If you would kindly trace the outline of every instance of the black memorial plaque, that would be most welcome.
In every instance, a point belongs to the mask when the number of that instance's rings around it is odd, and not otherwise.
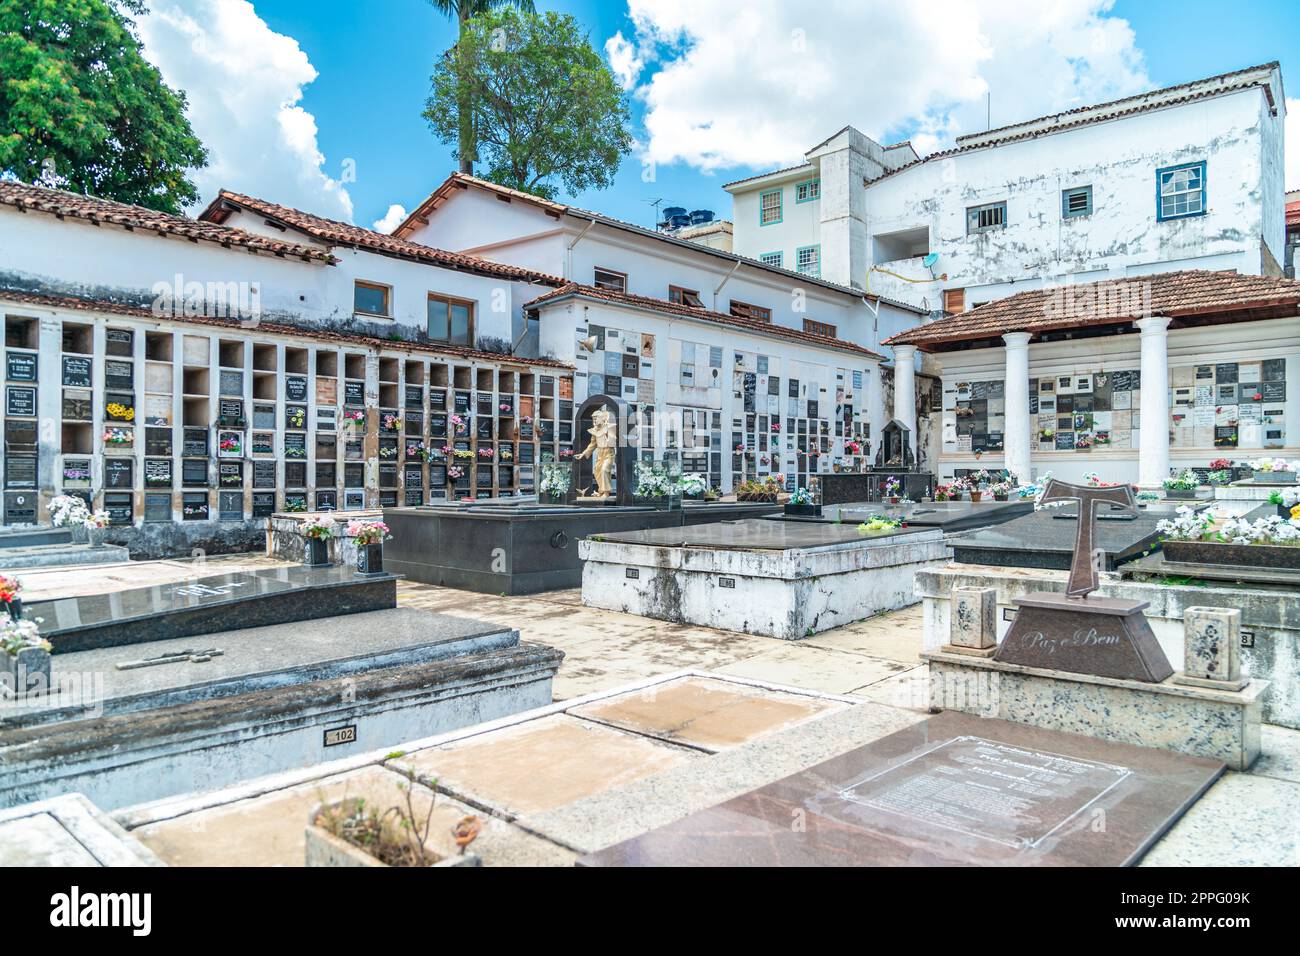
[[[36,382],[38,373],[37,360],[37,354],[32,352],[20,352],[11,350],[6,352],[6,371],[7,379],[11,381]]]
[[[251,446],[251,453],[254,455],[273,455],[275,452],[274,433],[268,432],[255,432],[252,437]]]
[[[122,356],[133,356],[134,336],[132,330],[118,329],[107,329],[105,339],[105,350],[107,355]]]
[[[423,394],[423,386],[407,385],[404,392],[405,397],[404,404],[407,409],[419,409],[423,408],[424,401]]]
[[[365,464],[362,462],[345,462],[343,476],[344,488],[363,488],[365,484]]]
[[[118,360],[108,359],[104,363],[105,388],[131,391],[134,387],[134,363],[128,360]]]
[[[205,428],[186,428],[183,430],[182,451],[182,457],[207,457],[209,453],[209,431]]]
[[[119,526],[128,526],[134,523],[134,495],[130,493],[114,492],[106,492],[103,497],[104,509],[109,515],[110,525]]]
[[[172,518],[172,498],[170,494],[152,494],[146,493],[144,497],[144,510],[143,517],[146,522],[170,522]]]
[[[209,495],[205,492],[200,494],[184,494],[182,500],[182,520],[189,521],[195,521],[208,520],[209,514]]]
[[[344,385],[344,405],[365,406],[365,387],[364,382],[354,381],[347,381]]]
[[[274,488],[278,487],[277,478],[277,471],[278,463],[274,461],[261,460],[253,462],[253,488]]]
[[[35,387],[25,386],[8,386],[6,390],[6,415],[17,416],[35,416],[37,412],[37,391]]]
[[[208,460],[192,459],[183,459],[182,464],[182,487],[208,487],[209,481]]]
[[[218,521],[240,521],[244,520],[243,493],[239,491],[223,491],[218,493]]]
[[[286,487],[295,488],[305,487],[307,482],[306,461],[286,461],[284,465],[284,479]]]
[[[158,459],[144,459],[144,480],[146,488],[171,488],[173,481],[172,460],[167,458]]]
[[[6,488],[35,488],[37,483],[37,456],[33,455],[9,454],[4,457],[4,484]]]
[[[78,356],[63,356],[62,361],[62,379],[63,385],[71,387],[91,387],[93,383],[93,366],[91,358]]]
[[[173,432],[171,428],[145,427],[145,454],[153,456],[172,456],[173,440]]]
[[[284,438],[284,454],[286,459],[295,460],[305,460],[307,456],[306,439],[306,433],[285,433]]]
[[[37,496],[34,492],[4,492],[4,521],[5,525],[36,524],[36,514]]]
[[[108,489],[128,489],[134,487],[134,459],[122,457],[106,457],[103,465],[104,479],[104,487]]]
[[[284,378],[286,400],[290,402],[308,402],[308,379],[303,376],[291,375]]]
[[[275,493],[260,492],[252,494],[252,518],[259,518],[269,517],[275,513]]]
[[[243,483],[243,462],[238,461],[232,462],[223,461],[218,463],[218,485],[223,488],[242,487]]]

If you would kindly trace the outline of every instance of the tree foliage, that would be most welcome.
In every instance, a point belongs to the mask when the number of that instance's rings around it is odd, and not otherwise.
[[[197,199],[197,191],[187,172],[206,164],[207,154],[185,115],[186,96],[167,87],[157,69],[145,59],[130,16],[145,12],[141,0],[0,0],[0,170],[27,182],[50,181],[73,190],[173,213]]]
[[[433,91],[423,114],[441,142],[458,143],[465,104],[471,109],[478,157],[488,167],[479,174],[499,184],[550,197],[560,183],[570,194],[611,185],[622,156],[630,152],[629,111],[622,91],[611,72],[572,16],[548,12],[542,15],[499,8],[469,20],[458,44],[444,55],[432,77]]]

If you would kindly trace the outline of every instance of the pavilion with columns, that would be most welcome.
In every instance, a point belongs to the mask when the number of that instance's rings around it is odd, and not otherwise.
[[[1187,270],[1032,289],[912,328],[887,340],[895,359],[895,416],[917,436],[915,374],[917,368],[942,380],[941,428],[931,429],[922,457],[942,481],[969,470],[1005,468],[1025,484],[1049,471],[1058,478],[1080,481],[1086,473],[1156,489],[1173,472],[1223,459],[1248,461],[1262,456],[1300,458],[1300,281],[1236,273]]]

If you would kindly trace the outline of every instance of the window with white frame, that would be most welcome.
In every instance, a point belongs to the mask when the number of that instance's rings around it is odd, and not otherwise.
[[[971,207],[967,208],[967,235],[974,234],[1004,228],[1006,224],[1006,201]]]
[[[1201,161],[1157,170],[1158,221],[1202,214],[1205,212],[1205,162]]]
[[[782,189],[764,191],[760,196],[760,225],[767,225],[781,222],[783,217],[782,204]]]
[[[802,274],[820,276],[820,245],[799,247],[796,251],[796,271]]]
[[[813,179],[798,183],[795,188],[796,194],[796,202],[799,203],[807,202],[819,199],[820,195],[820,179]]]
[[[778,251],[776,252],[771,252],[760,255],[760,261],[769,266],[774,266],[779,268],[783,267],[783,252]]]
[[[597,267],[594,270],[593,280],[595,287],[622,293],[627,290],[627,274],[608,269]]]

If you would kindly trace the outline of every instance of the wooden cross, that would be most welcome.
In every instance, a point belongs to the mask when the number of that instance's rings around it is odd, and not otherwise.
[[[1094,548],[1098,505],[1108,504],[1112,510],[1137,514],[1137,503],[1130,485],[1104,487],[1076,485],[1050,478],[1039,502],[1044,505],[1052,505],[1074,500],[1080,502],[1076,540],[1066,592],[1067,597],[1083,597],[1099,588],[1099,573],[1104,563],[1104,549]]]

